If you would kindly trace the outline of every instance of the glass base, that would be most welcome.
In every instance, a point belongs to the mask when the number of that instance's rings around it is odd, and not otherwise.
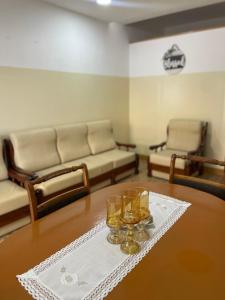
[[[126,254],[131,255],[135,254],[139,252],[140,252],[141,247],[140,246],[137,242],[133,241],[126,241],[122,243],[120,249],[121,247],[121,251]]]
[[[146,229],[151,229],[155,228],[154,223],[153,217],[151,214],[147,220],[146,219],[145,226]]]
[[[121,244],[123,241],[123,237],[119,234],[117,234],[110,232],[107,237],[107,241],[112,244]]]
[[[140,230],[137,229],[134,234],[134,239],[139,242],[144,242],[150,239],[150,235],[148,231],[144,229]]]

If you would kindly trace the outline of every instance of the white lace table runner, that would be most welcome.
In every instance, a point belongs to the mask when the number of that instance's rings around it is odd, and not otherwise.
[[[182,215],[191,204],[183,201],[177,200],[160,194],[150,193],[150,208],[154,219],[154,223],[151,229],[151,239],[143,243],[141,251],[137,254],[129,256],[122,253],[118,245],[112,245],[107,242],[106,237],[109,231],[104,221],[76,240],[47,259],[29,271],[16,277],[28,292],[32,295],[34,299],[42,300],[46,299],[59,300],[79,300],[83,299],[88,300],[99,300],[104,298],[142,259],[166,232]]]

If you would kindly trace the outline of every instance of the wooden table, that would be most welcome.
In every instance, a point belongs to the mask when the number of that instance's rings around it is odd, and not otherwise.
[[[220,300],[225,299],[225,202],[208,194],[188,188],[164,183],[145,182],[141,183],[124,183],[108,187],[92,194],[42,219],[19,230],[7,238],[0,246],[0,300],[9,300],[32,299],[17,281],[16,275],[21,274],[33,267],[93,227],[105,217],[105,200],[111,195],[135,186],[145,186],[153,191],[191,202],[193,204],[178,221],[159,241],[148,254],[109,295],[106,299],[121,300],[133,299],[170,300],[184,300],[189,299],[208,300]]]

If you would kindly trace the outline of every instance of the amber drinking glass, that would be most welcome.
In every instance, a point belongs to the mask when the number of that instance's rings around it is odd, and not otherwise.
[[[110,242],[112,244],[119,244],[121,243],[123,239],[121,234],[120,232],[120,228],[122,224],[121,218],[122,206],[122,197],[120,196],[111,196],[107,201],[107,218],[106,223],[107,225],[110,229],[110,231],[107,237],[108,242]]]
[[[125,223],[127,227],[127,234],[126,239],[122,242],[121,247],[122,252],[126,254],[134,254],[139,252],[140,250],[140,246],[134,239],[134,225],[138,223],[140,220],[139,199],[136,193],[128,195],[128,193],[124,193],[122,197],[122,208],[121,219],[124,225]]]

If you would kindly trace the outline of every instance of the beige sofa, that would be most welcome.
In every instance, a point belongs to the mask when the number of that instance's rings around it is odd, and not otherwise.
[[[22,185],[24,185],[24,177],[29,180],[36,178],[44,177],[45,180],[39,184],[34,185],[35,195],[39,200],[44,197],[49,197],[68,192],[71,186],[77,185],[82,179],[82,172],[73,172],[57,176],[53,176],[58,172],[65,169],[85,163],[88,169],[91,187],[95,189],[114,183],[123,177],[138,171],[138,156],[132,151],[126,151],[117,148],[119,147],[134,150],[135,145],[126,145],[115,142],[113,135],[112,125],[109,120],[77,124],[71,124],[47,128],[14,132],[9,135],[9,139],[7,143],[9,167],[9,174]],[[27,203],[27,199],[25,202],[21,201],[11,207],[10,210],[22,208]],[[23,177],[19,177],[22,172]],[[48,174],[52,175],[50,179]]]
[[[22,187],[15,183],[10,180],[9,181],[7,168],[5,162],[3,158],[3,139],[0,138],[0,236],[6,234],[9,230],[8,222],[12,222],[10,228],[11,231],[25,224],[30,220],[25,216],[28,212],[27,203],[28,205],[28,196],[26,190]],[[21,210],[20,221],[15,224],[11,218],[11,212],[22,207],[26,207],[25,209]]]

